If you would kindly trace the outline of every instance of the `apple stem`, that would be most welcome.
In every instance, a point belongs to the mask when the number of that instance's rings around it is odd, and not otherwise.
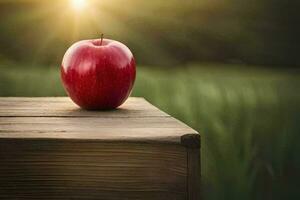
[[[102,32],[101,36],[100,47],[102,45],[103,39],[104,34]]]

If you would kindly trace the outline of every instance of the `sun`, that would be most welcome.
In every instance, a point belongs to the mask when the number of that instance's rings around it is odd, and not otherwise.
[[[72,7],[75,11],[80,11],[84,9],[87,5],[87,4],[86,0],[70,0],[70,3]]]

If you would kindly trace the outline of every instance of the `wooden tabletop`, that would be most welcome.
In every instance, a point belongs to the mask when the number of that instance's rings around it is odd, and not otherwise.
[[[97,140],[105,142],[144,142],[171,143],[183,145],[191,148],[200,146],[200,137],[197,132],[178,120],[163,112],[149,103],[145,99],[131,97],[118,109],[110,111],[88,111],[81,109],[77,106],[67,97],[40,97],[36,98],[12,97],[0,97],[0,139],[52,139]]]

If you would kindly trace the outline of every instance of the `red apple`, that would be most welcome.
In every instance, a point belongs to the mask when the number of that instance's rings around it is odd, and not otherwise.
[[[113,40],[105,39],[97,39],[93,40],[85,40],[77,42],[70,47],[65,54],[62,62],[61,71],[61,77],[65,90],[73,101],[82,108],[89,109],[111,109],[116,108],[122,104],[127,99],[131,92],[135,79],[136,71],[135,64],[135,60],[131,52],[128,47],[121,43]]]

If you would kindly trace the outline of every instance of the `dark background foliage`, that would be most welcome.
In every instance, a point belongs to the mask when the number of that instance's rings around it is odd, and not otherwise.
[[[24,1],[6,1],[0,5],[0,41],[1,45],[0,54],[5,57],[25,61],[30,61],[34,60],[43,63],[56,63],[61,60],[62,55],[68,46],[79,39],[98,38],[102,32],[107,37],[123,41],[134,51],[140,64],[163,65],[184,64],[194,62],[209,62],[241,63],[248,64],[297,67],[300,63],[298,58],[300,27],[299,1],[295,0],[226,0],[222,1],[216,0],[170,0],[164,1],[156,0],[148,1],[132,0],[128,1],[120,0],[105,0],[93,2],[95,9],[92,16],[87,12],[78,17],[76,13],[69,13],[67,1],[44,1],[26,0]]]

